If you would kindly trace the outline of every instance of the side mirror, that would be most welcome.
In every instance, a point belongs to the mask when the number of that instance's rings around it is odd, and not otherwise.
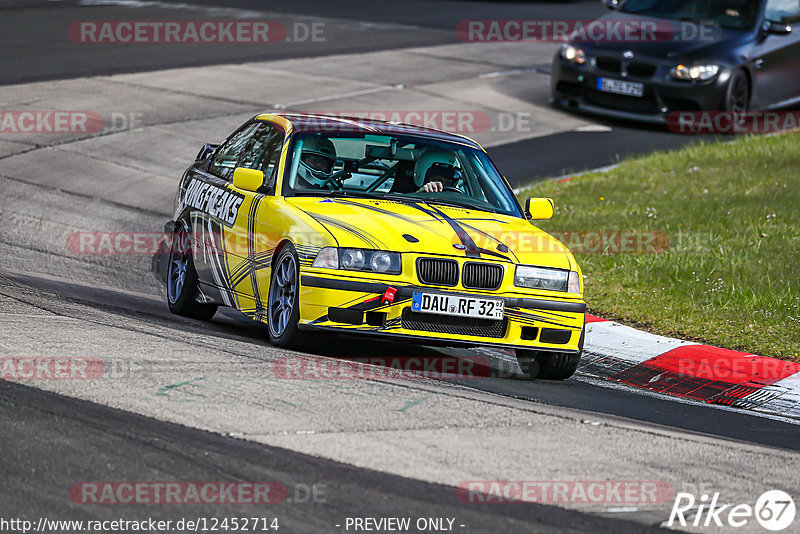
[[[258,170],[245,168],[237,168],[234,170],[233,181],[233,186],[238,189],[252,192],[256,192],[263,184],[264,180],[264,173]]]
[[[552,199],[548,198],[528,198],[526,202],[525,213],[526,218],[530,220],[547,220],[552,218],[554,214],[554,203]]]
[[[780,35],[784,36],[792,33],[792,27],[786,23],[771,21],[765,21],[763,28],[764,33],[774,35]]]
[[[619,8],[623,0],[602,0],[602,4],[607,8],[610,9],[615,10]]]
[[[200,150],[197,156],[195,161],[203,161],[209,157],[216,149],[220,145],[206,143]]]

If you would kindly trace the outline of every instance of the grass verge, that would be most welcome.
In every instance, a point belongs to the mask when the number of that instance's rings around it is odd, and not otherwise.
[[[610,172],[585,175],[568,181],[545,181],[519,193],[521,200],[529,196],[552,197],[556,202],[556,216],[537,225],[559,237],[574,251],[584,273],[586,298],[593,313],[657,333],[787,360],[800,361],[800,134],[786,134],[768,137],[745,137],[729,143],[697,144],[676,152],[658,153],[625,162]],[[617,253],[614,240],[599,253],[585,251],[596,248],[600,234],[613,237],[616,232],[658,236],[648,251],[666,244],[660,252]]]

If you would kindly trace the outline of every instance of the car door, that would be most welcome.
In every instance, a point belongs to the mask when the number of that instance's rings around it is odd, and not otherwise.
[[[756,47],[756,54],[754,80],[753,107],[762,108],[785,102],[800,96],[800,0],[767,0],[765,15],[766,20],[790,26],[793,31],[786,35],[764,34],[761,41]]]
[[[258,129],[258,123],[251,122],[246,124],[229,137],[214,153],[207,168],[195,167],[190,171],[185,192],[184,204],[191,207],[191,227],[194,244],[193,258],[201,290],[211,299],[230,306],[236,306],[236,298],[231,292],[227,279],[227,251],[224,243],[225,235],[241,222],[241,206],[245,196],[233,190],[231,182],[234,170],[249,141]]]
[[[256,191],[249,191],[232,186],[234,191],[243,197],[236,225],[226,233],[225,241],[228,279],[227,284],[232,290],[239,310],[255,319],[264,319],[266,315],[266,300],[270,281],[272,256],[281,233],[276,224],[272,224],[269,214],[269,207],[274,199],[280,158],[286,134],[279,125],[266,121],[259,121],[258,127],[250,139],[235,166],[264,172],[264,184]]]

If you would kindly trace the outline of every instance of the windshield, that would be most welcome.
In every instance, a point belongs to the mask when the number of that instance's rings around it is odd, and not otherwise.
[[[468,208],[521,217],[519,207],[511,191],[483,151],[461,145],[403,136],[298,134],[294,136],[284,189],[284,195],[343,196],[378,198],[409,202],[422,202]]]
[[[709,23],[732,29],[748,29],[753,27],[757,19],[762,0],[626,0],[619,9],[624,12],[667,19],[692,21]]]

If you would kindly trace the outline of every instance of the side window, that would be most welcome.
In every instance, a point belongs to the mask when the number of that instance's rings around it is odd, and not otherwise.
[[[248,168],[264,171],[266,184],[273,184],[277,173],[278,164],[284,139],[284,133],[272,124],[262,122],[245,149],[239,162],[238,166]]]
[[[245,127],[235,134],[224,144],[218,149],[209,166],[209,172],[227,180],[232,180],[233,173],[239,159],[246,147],[248,142],[260,124],[254,123]]]
[[[800,21],[800,2],[797,0],[767,0],[766,11],[765,16],[767,20],[788,24],[792,24]]]

